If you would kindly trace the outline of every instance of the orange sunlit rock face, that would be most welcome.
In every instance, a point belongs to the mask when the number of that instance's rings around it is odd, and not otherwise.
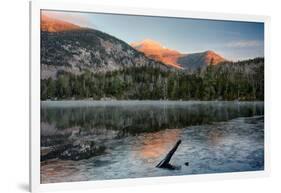
[[[215,65],[224,61],[225,61],[225,59],[219,55],[212,51],[207,51],[205,57],[205,62],[206,64],[210,64]]]
[[[77,25],[67,22],[58,19],[52,18],[54,17],[49,16],[46,14],[41,13],[41,31],[52,32],[56,32],[69,31],[74,30],[81,29],[81,27]]]
[[[172,67],[179,68],[179,69],[182,68],[179,64],[177,64],[178,57],[180,57],[182,55],[177,51],[166,48],[159,43],[153,40],[147,39],[144,40],[140,42],[135,42],[131,43],[131,46],[135,48],[137,50],[144,53],[146,56],[152,59],[162,62],[167,65]]]
[[[168,66],[180,69],[183,69],[186,65],[186,60],[188,65],[190,60],[193,64],[197,64],[200,65],[202,64],[207,65],[211,65],[209,64],[215,65],[224,61],[225,61],[225,59],[216,53],[212,51],[208,51],[200,53],[190,54],[183,54],[175,50],[172,50],[167,48],[163,46],[159,43],[153,40],[147,39],[144,40],[140,42],[135,42],[131,43],[131,46],[135,48],[137,50],[144,53],[146,56],[150,58],[161,62],[167,65]]]

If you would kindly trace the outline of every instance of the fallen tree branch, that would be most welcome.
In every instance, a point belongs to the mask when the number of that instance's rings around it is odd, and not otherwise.
[[[178,140],[176,144],[174,146],[169,152],[166,156],[156,167],[161,168],[171,169],[173,170],[179,168],[175,166],[174,166],[169,163],[173,155],[177,149],[181,142],[181,140]]]

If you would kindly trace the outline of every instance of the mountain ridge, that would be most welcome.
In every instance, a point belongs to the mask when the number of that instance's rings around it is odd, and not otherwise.
[[[183,54],[182,56],[178,58],[178,63],[179,63],[187,70],[195,70],[203,68],[210,65],[216,65],[223,62],[224,62],[228,61],[215,52],[210,50],[206,50],[208,51],[193,53],[187,54]]]
[[[227,60],[223,58],[223,57],[211,50],[209,50],[202,52],[186,54],[185,53],[181,53],[178,51],[167,48],[154,40],[148,39],[144,39],[143,41],[135,42],[131,42],[133,43],[129,44],[137,50],[144,53],[147,57],[160,61],[169,66],[174,67],[180,69],[195,70],[199,68],[205,67],[211,64],[215,65]]]
[[[65,72],[71,73],[75,75],[82,75],[85,71],[98,72],[112,71],[130,67],[137,67],[148,66],[152,68],[160,68],[163,70],[168,70],[167,66],[161,62],[153,60],[147,57],[142,53],[133,48],[125,42],[111,35],[98,30],[87,28],[72,26],[66,30],[62,30],[62,28],[56,31],[51,30],[46,30],[42,24],[41,35],[41,79],[46,79],[51,78],[56,79],[60,73]],[[54,23],[61,20],[48,18]]]
[[[180,53],[179,51],[167,48],[156,41],[151,39],[145,39],[139,42],[133,42],[129,44],[119,39],[103,32],[93,29],[81,27],[72,23],[57,19],[45,14],[41,14],[41,32],[44,37],[49,33],[51,33],[53,39],[55,35],[63,39],[63,38],[68,37],[68,41],[71,41],[69,35],[71,34],[76,37],[79,37],[79,32],[81,37],[76,39],[78,43],[81,39],[87,39],[87,37],[82,38],[82,35],[89,35],[88,31],[93,33],[92,34],[98,35],[98,37],[93,37],[96,44],[92,46],[94,47],[98,45],[101,46],[101,50],[105,50],[109,55],[110,49],[115,47],[115,51],[120,44],[117,43],[117,47],[113,45],[114,43],[106,41],[103,41],[103,37],[107,36],[107,39],[116,39],[115,43],[118,42],[124,45],[128,44],[125,49],[132,53],[136,51],[142,54],[149,59],[151,59],[159,63],[166,65],[167,67],[182,70],[188,70],[193,71],[207,66],[211,64],[215,65],[226,60],[218,54],[209,50],[204,52],[187,54]],[[43,73],[43,77],[48,77],[60,70],[68,71],[72,71],[72,73],[77,74],[81,71],[81,67],[79,67],[77,59],[80,58],[84,63],[80,62],[82,66],[98,61],[98,60],[93,57],[99,58],[96,54],[100,51],[94,48],[95,52],[88,53],[76,46],[76,51],[70,51],[71,47],[73,48],[73,42],[66,45],[64,42],[62,45],[66,52],[72,52],[73,58],[66,61],[67,67],[47,66],[43,59],[42,67],[43,71],[49,73]],[[105,69],[110,70],[116,69],[116,60],[114,65],[111,64],[117,59],[112,56],[108,55],[108,57],[103,57],[105,62],[109,57],[108,65],[104,65]],[[85,61],[87,57],[91,57],[91,61]],[[118,52],[122,58],[124,53],[119,52],[120,50]],[[94,42],[90,38],[88,42]],[[126,57],[134,57],[134,55],[128,56]],[[98,65],[93,65],[99,69]],[[58,43],[62,41],[57,39]],[[81,52],[77,54],[77,50]],[[106,67],[111,66],[111,69]],[[132,49],[128,48],[129,45]],[[56,35],[52,34],[56,32]],[[89,52],[89,47],[87,49]],[[104,61],[99,61],[101,63]],[[85,42],[84,46],[87,42]]]
[[[41,16],[41,31],[50,32],[61,32],[65,31],[78,30],[83,28],[79,26],[59,19],[57,19],[42,13]]]
[[[140,42],[134,42],[130,44],[132,47],[139,51],[144,53],[146,56],[155,60],[160,61],[169,66],[174,67],[179,69],[183,69],[182,68],[178,63],[177,65],[177,58],[181,55],[178,51],[166,48],[159,43],[153,40],[149,39],[146,39]]]

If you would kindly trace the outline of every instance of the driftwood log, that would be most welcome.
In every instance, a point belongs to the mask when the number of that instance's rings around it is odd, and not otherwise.
[[[174,166],[169,163],[173,155],[177,149],[180,144],[181,144],[181,140],[178,140],[176,144],[174,146],[169,152],[166,156],[156,167],[161,168],[169,169],[174,170],[179,168],[180,167]]]

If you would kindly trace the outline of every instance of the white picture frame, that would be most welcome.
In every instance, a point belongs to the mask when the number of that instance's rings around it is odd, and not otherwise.
[[[268,176],[270,172],[270,151],[269,147],[270,141],[270,102],[270,76],[269,67],[270,69],[269,38],[270,19],[268,16],[248,15],[221,13],[217,13],[197,12],[181,10],[146,9],[131,7],[104,6],[91,4],[55,2],[32,1],[34,2],[30,2],[30,191],[33,192],[57,190],[68,190],[90,188],[112,187],[129,186],[136,186],[160,183],[184,183],[194,181],[216,180],[229,179],[251,178],[255,177]],[[228,173],[189,175],[185,176],[163,177],[129,179],[96,181],[70,182],[64,183],[40,184],[40,9],[51,10],[74,11],[102,13],[109,13],[133,15],[156,16],[176,17],[183,18],[206,19],[234,21],[259,22],[263,22],[265,31],[264,37],[265,55],[264,53],[265,63],[265,130],[264,128],[265,134],[265,162],[264,171],[263,171]]]

